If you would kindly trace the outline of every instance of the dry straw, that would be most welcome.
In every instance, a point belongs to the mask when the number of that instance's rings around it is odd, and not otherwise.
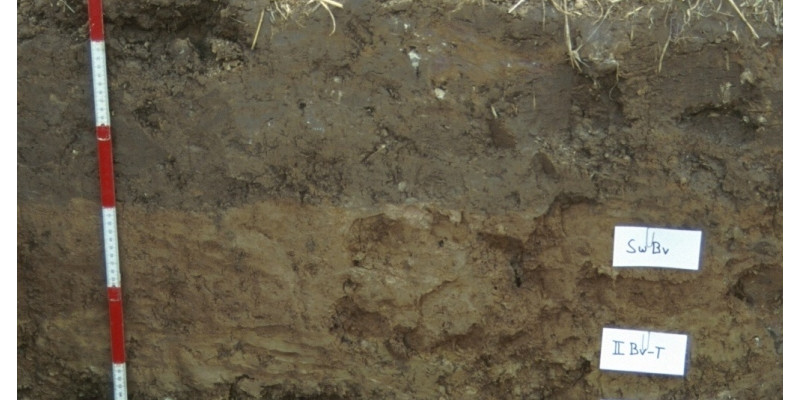
[[[760,36],[752,22],[756,22],[761,30],[774,29],[778,34],[782,34],[783,24],[783,0],[737,0],[693,0],[541,0],[541,3],[524,0],[491,0],[490,2],[502,7],[508,7],[508,14],[526,13],[535,7],[541,7],[543,25],[548,8],[562,14],[564,19],[564,41],[568,58],[571,66],[580,72],[585,64],[581,57],[582,44],[575,48],[570,26],[571,19],[594,19],[594,24],[598,26],[608,20],[611,23],[626,23],[631,25],[630,40],[635,40],[633,19],[649,20],[650,30],[659,22],[654,20],[659,11],[666,10],[665,15],[683,20],[679,22],[680,28],[676,33],[670,26],[667,39],[659,49],[655,70],[659,74],[671,43],[685,39],[681,34],[692,24],[705,18],[723,18],[727,27],[730,19],[740,19],[755,40],[759,40]],[[336,20],[332,8],[344,9],[346,3],[334,0],[270,0],[270,7],[267,11],[273,23],[276,14],[289,21],[296,10],[303,10],[306,16],[323,7],[330,16],[332,27],[330,35],[336,33]],[[444,8],[454,6],[458,9],[461,5],[478,0],[396,0],[381,3],[385,5],[400,3],[427,2],[438,1]],[[255,48],[264,18],[262,10],[252,43],[251,49]],[[729,33],[738,41],[741,35],[729,26]],[[486,0],[480,0],[481,5],[485,6]],[[665,16],[664,24],[670,23]],[[589,40],[584,37],[584,44]]]

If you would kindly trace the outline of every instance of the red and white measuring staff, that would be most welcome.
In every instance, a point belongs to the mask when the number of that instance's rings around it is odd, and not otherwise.
[[[102,219],[109,313],[112,367],[112,376],[114,400],[127,400],[127,389],[121,284],[115,200],[114,177],[107,76],[102,0],[88,0],[89,30],[91,54],[92,77],[95,109],[96,129],[102,213]]]

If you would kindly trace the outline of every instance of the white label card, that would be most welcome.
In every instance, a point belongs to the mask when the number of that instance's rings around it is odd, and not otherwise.
[[[603,328],[599,369],[603,370],[684,376],[688,336],[684,334],[675,334],[646,331],[611,328]]]
[[[702,231],[692,230],[685,230],[624,226],[616,226],[614,234],[613,267],[657,267],[695,270],[699,269],[702,238]]]

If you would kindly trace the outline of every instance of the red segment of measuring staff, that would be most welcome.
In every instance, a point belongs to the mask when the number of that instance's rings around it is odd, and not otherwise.
[[[98,126],[96,129],[98,152],[98,162],[101,192],[101,203],[102,207],[115,207],[115,192],[111,135],[110,126]]]
[[[89,18],[89,30],[90,40],[95,41],[104,41],[103,11],[101,0],[89,0],[88,10]]]
[[[110,316],[111,345],[112,359],[112,363],[125,363],[125,353],[123,329],[122,311],[121,290],[117,287],[111,287],[107,289],[108,293]]]
[[[95,110],[97,149],[102,212],[102,221],[107,288],[111,348],[113,395],[114,400],[127,400],[127,385],[122,298],[117,226],[112,144],[104,35],[102,0],[88,0],[89,30],[93,89]]]

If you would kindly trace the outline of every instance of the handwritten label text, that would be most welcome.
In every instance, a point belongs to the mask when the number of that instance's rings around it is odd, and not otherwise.
[[[603,328],[600,362],[600,370],[648,373],[683,376],[685,372],[685,365],[688,335],[612,328]]]
[[[667,229],[643,227],[617,226],[614,234],[613,267],[659,267],[695,270],[699,269],[701,244],[703,231]]]

